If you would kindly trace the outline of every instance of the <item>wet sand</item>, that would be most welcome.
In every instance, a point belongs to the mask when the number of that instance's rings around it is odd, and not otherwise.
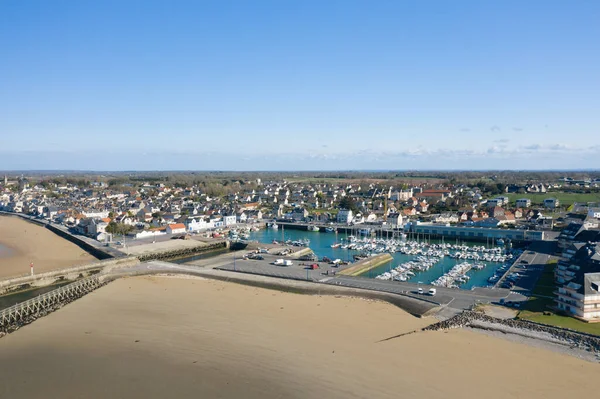
[[[30,271],[30,263],[34,262],[34,272],[40,273],[77,265],[81,265],[92,262],[97,259],[69,241],[62,238],[45,228],[28,222],[16,217],[0,216],[0,243],[9,250],[2,251],[5,256],[0,256],[0,278],[27,275]]]
[[[557,353],[466,330],[418,333],[392,338],[398,335],[417,329],[433,321],[415,318],[390,304],[345,297],[322,297],[285,293],[223,282],[190,278],[139,277],[118,280],[0,340],[0,397],[123,398],[401,398],[415,397],[436,398],[559,398],[589,394],[600,371],[600,365]]]

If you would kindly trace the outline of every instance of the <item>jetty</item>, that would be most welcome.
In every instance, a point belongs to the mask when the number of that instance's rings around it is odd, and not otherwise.
[[[26,301],[7,308],[0,311],[0,334],[4,335],[34,321],[38,318],[57,309],[74,300],[98,288],[104,284],[100,276],[91,276],[54,290]]]
[[[339,272],[340,275],[354,276],[358,276],[372,269],[392,261],[393,257],[388,253],[379,254],[362,259],[354,264],[354,265]]]

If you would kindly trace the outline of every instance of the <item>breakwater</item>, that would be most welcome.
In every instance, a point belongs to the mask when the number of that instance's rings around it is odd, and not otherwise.
[[[174,249],[144,253],[135,256],[140,260],[138,261],[144,262],[154,260],[167,260],[193,256],[204,252],[216,250],[225,248],[229,248],[229,241],[220,241],[215,243],[199,243],[198,246]]]
[[[30,323],[56,310],[98,288],[106,284],[108,282],[101,280],[97,275],[78,281],[23,302],[0,311],[0,337],[17,330],[21,327]]]
[[[593,335],[527,321],[515,319],[500,319],[492,317],[476,311],[465,311],[451,318],[431,325],[422,329],[425,331],[448,330],[446,329],[469,327],[487,330],[498,331],[511,334],[515,334],[531,338],[539,339],[562,344],[592,352],[600,353],[600,336]]]

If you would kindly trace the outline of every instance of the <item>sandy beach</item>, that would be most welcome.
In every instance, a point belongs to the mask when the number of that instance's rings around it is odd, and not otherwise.
[[[559,398],[588,394],[600,370],[599,365],[561,354],[466,330],[443,332],[422,332],[396,337],[406,332],[421,328],[434,320],[418,319],[387,303],[344,297],[323,297],[285,293],[212,280],[166,277],[138,277],[118,280],[0,340],[0,393],[2,397],[171,398],[392,398],[415,397],[438,398]]]
[[[9,250],[3,252],[6,256],[0,256],[0,278],[29,274],[29,265],[33,261],[35,273],[40,273],[76,265],[80,265],[95,261],[97,259],[74,244],[60,237],[49,230],[23,220],[17,217],[0,216],[0,243]]]

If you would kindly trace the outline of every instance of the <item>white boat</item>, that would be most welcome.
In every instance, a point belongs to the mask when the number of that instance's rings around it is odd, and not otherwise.
[[[274,229],[278,229],[279,226],[274,222],[272,223],[267,227]]]
[[[326,232],[335,232],[335,228],[333,227],[326,227]]]
[[[308,226],[308,231],[317,232],[320,230],[318,226],[313,225],[309,225],[311,226]]]

